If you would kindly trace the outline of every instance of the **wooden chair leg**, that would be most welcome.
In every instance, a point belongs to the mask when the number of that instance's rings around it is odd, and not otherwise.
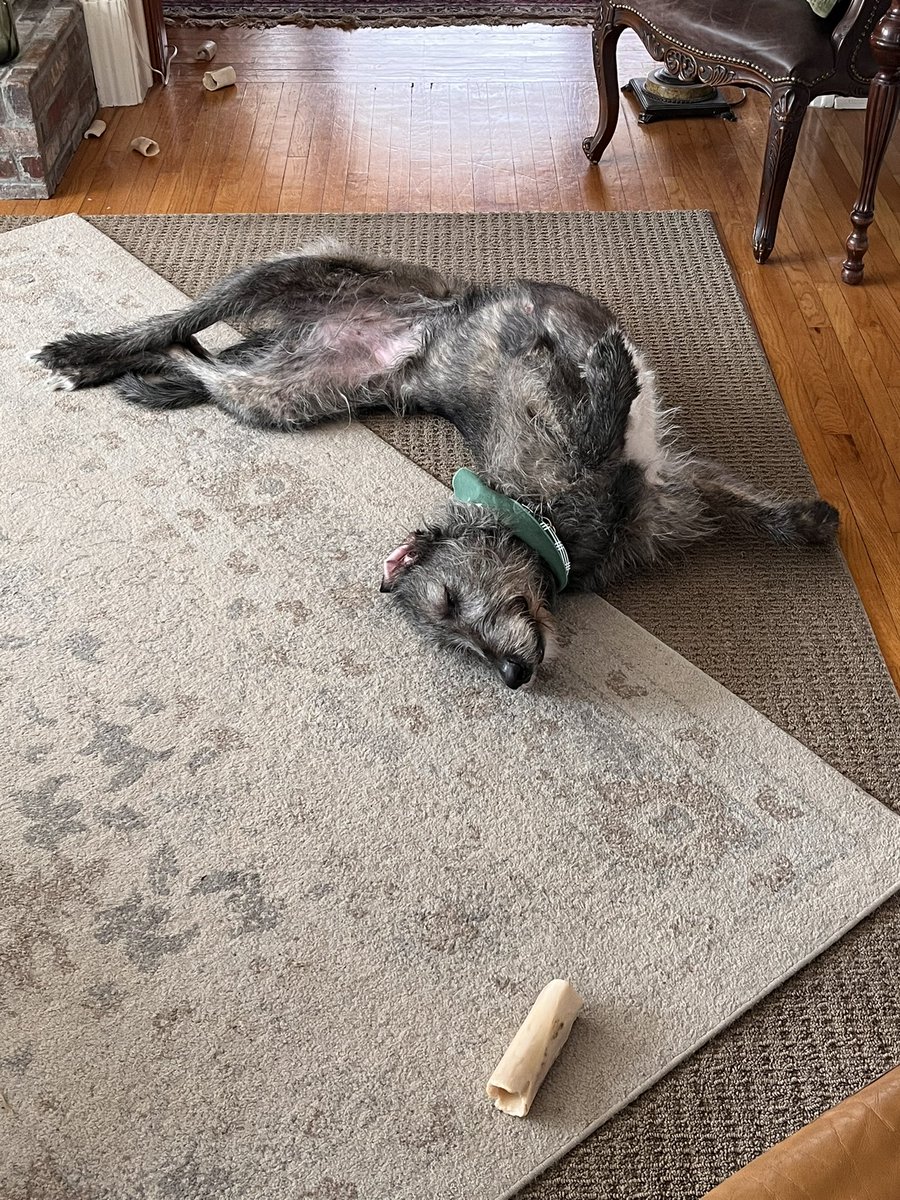
[[[774,246],[781,207],[802,124],[810,99],[809,91],[795,84],[782,88],[772,95],[768,139],[765,155],[758,213],[753,238],[753,252],[758,263],[765,263]]]
[[[867,107],[863,167],[859,193],[851,215],[853,230],[846,243],[847,257],[842,266],[842,281],[853,286],[862,282],[864,268],[863,260],[868,248],[867,230],[874,218],[876,189],[886,150],[895,126],[900,105],[900,3],[894,3],[872,33],[870,42],[878,70],[870,85]]]
[[[592,137],[585,138],[582,145],[585,154],[592,163],[598,162],[615,131],[619,113],[619,93],[616,54],[617,43],[626,26],[615,24],[616,8],[607,0],[602,0],[592,34],[593,60],[599,95],[599,117],[596,131]]]

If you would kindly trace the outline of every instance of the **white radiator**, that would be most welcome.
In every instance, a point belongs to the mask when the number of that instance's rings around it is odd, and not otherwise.
[[[148,43],[141,0],[82,0],[92,63],[100,107],[140,104],[152,82]]]

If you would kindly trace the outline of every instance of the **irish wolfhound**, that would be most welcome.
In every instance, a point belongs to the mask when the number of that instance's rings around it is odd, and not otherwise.
[[[650,567],[670,552],[726,529],[750,531],[785,544],[831,542],[837,527],[837,511],[823,500],[785,499],[764,494],[715,463],[676,450],[670,420],[661,412],[653,372],[610,311],[593,299],[565,286],[519,280],[482,286],[448,278],[430,269],[327,245],[239,270],[184,310],[110,333],[69,335],[35,354],[62,387],[76,388],[114,381],[127,401],[165,409],[210,401],[248,424],[291,430],[378,408],[439,414],[455,424],[473,456],[477,474],[459,472],[453,497],[440,517],[407,535],[385,563],[382,587],[424,635],[438,645],[475,652],[514,689],[529,681],[554,645],[553,605],[564,586],[601,592],[624,575]],[[206,353],[193,335],[222,319],[243,322],[254,332],[215,358]]]

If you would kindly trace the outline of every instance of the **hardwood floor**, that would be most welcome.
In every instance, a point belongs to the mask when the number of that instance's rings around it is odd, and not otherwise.
[[[524,26],[343,31],[281,27],[269,31],[169,29],[179,51],[169,88],[155,88],[142,106],[105,112],[107,135],[81,145],[57,195],[47,202],[0,203],[0,213],[35,214],[224,211],[437,211],[709,208],[713,211],[817,485],[842,510],[843,547],[895,682],[900,683],[900,142],[888,150],[863,288],[850,289],[840,283],[840,266],[861,164],[863,113],[810,110],[789,185],[775,254],[762,269],[754,263],[750,247],[766,122],[764,100],[751,94],[736,122],[686,121],[639,127],[627,100],[613,141],[598,169],[589,167],[579,147],[596,122],[596,96],[587,29]],[[220,42],[216,65],[234,64],[238,87],[210,94],[199,85],[206,64],[193,62],[194,47],[210,35]],[[637,41],[625,38],[619,51],[622,81],[648,61]],[[155,138],[163,149],[157,158],[143,159],[127,148],[137,134]]]

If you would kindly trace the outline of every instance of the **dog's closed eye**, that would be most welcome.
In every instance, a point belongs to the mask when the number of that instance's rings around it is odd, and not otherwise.
[[[444,592],[442,610],[442,615],[444,619],[449,619],[455,616],[458,609],[459,599],[458,594],[445,585]]]

